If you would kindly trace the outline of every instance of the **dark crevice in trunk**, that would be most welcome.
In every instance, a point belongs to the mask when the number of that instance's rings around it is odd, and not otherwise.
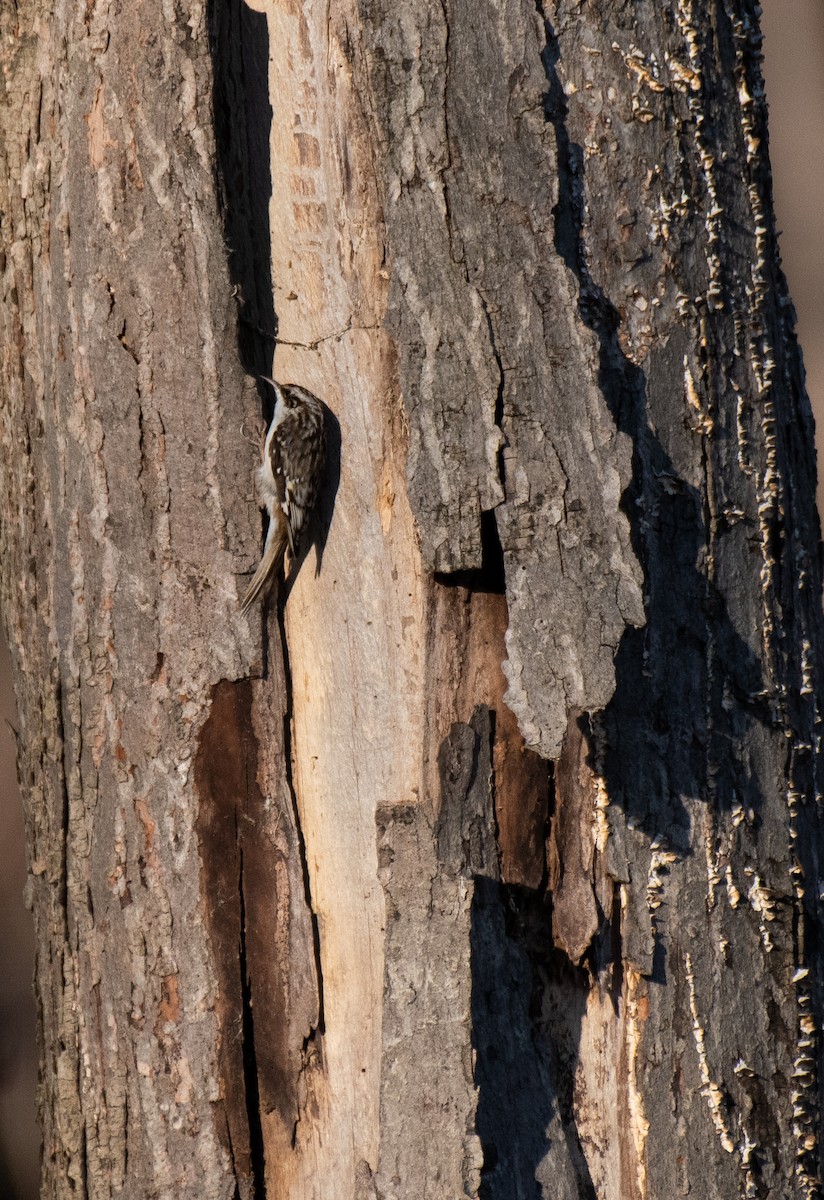
[[[277,332],[272,280],[269,206],[272,190],[270,155],[271,109],[268,92],[268,28],[265,14],[254,11],[241,0],[209,0],[208,23],[214,73],[213,106],[217,164],[217,189],[221,204],[231,274],[238,306],[238,345],[243,369],[255,376],[270,375]],[[261,386],[263,406],[270,402]]]
[[[319,1026],[311,1029],[308,1035],[304,1038],[301,1053],[301,1074],[323,1065],[322,994],[320,972],[318,963],[318,974],[320,1001],[320,1014],[321,1020]],[[290,1148],[295,1149],[298,1142],[298,1133],[304,1110],[302,1106],[298,1105],[297,1114],[292,1127]],[[313,913],[313,923],[316,927],[316,919]],[[317,929],[315,933],[317,938]]]
[[[306,907],[311,917],[312,937],[318,995],[318,1021],[317,1032],[322,1035],[325,1028],[324,1017],[324,999],[322,965],[319,927],[316,913],[312,904],[311,887],[304,835],[301,824],[293,773],[292,733],[293,715],[293,690],[284,617],[284,609],[286,588],[279,589],[276,617],[281,646],[281,654],[284,677],[286,701],[283,722],[284,760],[285,780],[291,802],[294,828],[296,833],[303,882]]]
[[[257,377],[272,374],[277,331],[271,263],[269,206],[272,190],[270,155],[271,108],[268,91],[268,28],[265,14],[252,11],[242,0],[211,0],[209,11],[210,46],[214,67],[214,113],[218,171],[218,182],[232,279],[235,285],[239,313],[238,342],[241,361],[246,370]],[[283,617],[283,604],[288,588],[282,586],[277,609],[287,703],[284,718],[285,767],[295,826],[299,838],[307,904],[311,912],[309,879],[291,769],[292,689]],[[330,462],[340,463],[340,432],[336,420],[330,416]],[[268,424],[274,400],[270,386],[259,382],[263,413]],[[316,920],[313,913],[318,982],[322,998],[322,982]],[[267,640],[264,636],[265,669],[269,667]]]
[[[61,869],[59,895],[59,902],[66,921],[68,912],[68,847],[70,812],[70,803],[66,763],[67,745],[65,735],[65,726],[63,710],[63,693],[62,682],[59,675],[59,664],[55,668],[57,675],[55,690],[55,703],[57,718],[57,731],[61,748],[61,752],[58,762],[62,804]]]
[[[272,375],[278,326],[271,269],[269,210],[272,188],[270,156],[271,109],[268,91],[269,38],[266,16],[249,8],[242,0],[209,0],[210,47],[214,69],[213,107],[217,158],[217,181],[229,258],[229,267],[238,306],[238,350],[243,368],[257,378],[264,422],[271,420],[274,399],[272,389],[259,378]],[[255,1036],[252,1005],[252,988],[259,1003],[279,1000],[284,991],[277,974],[288,972],[289,964],[262,961],[267,948],[260,926],[272,917],[257,911],[271,882],[272,857],[263,848],[246,843],[248,854],[245,888],[241,877],[242,1050],[251,1162],[256,1197],[264,1196],[262,1110],[277,1109],[284,1115],[299,1109],[298,1080],[288,1044],[282,1043],[288,1026],[279,1026],[285,1015],[273,1010]],[[280,644],[280,662],[263,606],[263,677],[283,670],[283,771],[296,841],[291,852],[299,855],[306,907],[311,918],[312,944],[319,1002],[319,1020],[309,1039],[319,1042],[323,1031],[323,989],[318,923],[312,907],[309,875],[292,770],[292,685],[284,620],[288,581],[281,581],[271,606]],[[325,488],[314,526],[320,562],[338,481],[336,476],[332,488]],[[339,474],[341,430],[329,414],[329,458]],[[290,575],[295,575],[301,561],[294,564]]]
[[[239,864],[238,883],[240,918],[239,962],[242,1011],[242,1056],[249,1135],[249,1148],[253,1194],[253,1200],[266,1200],[264,1143],[261,1120],[257,1061],[255,1047],[252,981],[247,962],[247,928],[246,905],[244,891],[243,850],[239,847]]]
[[[610,938],[610,946],[609,955],[611,967],[611,976],[610,991],[614,1009],[618,1012],[624,984],[624,967],[622,941],[622,931],[621,892],[619,882],[613,882],[612,906],[608,929]]]
[[[221,1026],[220,1061],[227,1144],[241,1197],[246,1197],[262,1178],[259,1167],[260,1144],[254,1145],[260,1130],[260,1109],[253,1103],[257,1077],[254,1048],[246,898],[244,888],[240,821],[245,810],[248,783],[247,758],[249,753],[251,686],[247,680],[236,683],[222,681],[214,689],[208,717],[200,734],[194,769],[196,790],[199,800],[197,827],[204,880],[205,912],[212,945],[218,995],[217,1008]]]
[[[482,550],[482,566],[476,569],[434,573],[436,583],[449,587],[463,587],[469,591],[505,595],[505,570],[504,557],[494,510],[481,511],[480,517]]]
[[[505,383],[505,370],[498,345],[491,311],[485,298],[479,290],[478,294],[486,319],[490,342],[498,373],[498,386],[496,400],[494,420],[499,429],[503,430]],[[504,455],[504,440],[502,435],[502,443],[497,454],[497,464],[500,483],[506,494],[506,479]]]
[[[478,1090],[477,1131],[485,1154],[479,1200],[539,1200],[547,1194],[576,1195],[582,1200],[595,1200],[595,1192],[575,1125],[572,1090],[579,1033],[587,992],[584,972],[570,965],[565,955],[553,946],[551,936],[551,905],[548,897],[528,888],[507,886],[485,878],[475,878],[471,931],[473,1043],[476,1055],[475,1080]],[[551,1144],[563,1138],[565,1154]],[[554,1178],[562,1161],[564,1179]]]

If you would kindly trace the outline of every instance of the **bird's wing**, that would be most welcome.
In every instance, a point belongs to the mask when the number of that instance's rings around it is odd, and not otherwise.
[[[270,456],[273,476],[275,480],[277,500],[286,517],[289,547],[292,556],[296,555],[300,537],[314,503],[318,463],[324,452],[323,422],[322,414],[303,410],[299,424],[290,414],[274,431],[270,445]]]

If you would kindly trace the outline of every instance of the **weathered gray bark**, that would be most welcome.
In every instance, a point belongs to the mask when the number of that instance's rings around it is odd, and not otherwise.
[[[30,0],[1,15],[5,95],[0,117],[3,607],[15,656],[42,1030],[43,1196],[389,1198],[759,1197],[820,1195],[821,950],[820,564],[811,425],[771,216],[756,8],[745,0],[651,4],[411,3],[239,1],[71,10]],[[276,334],[275,373],[322,394],[333,412],[329,478],[310,552],[264,621],[241,619],[237,605],[260,542],[252,485],[259,400],[249,375],[270,370]]]

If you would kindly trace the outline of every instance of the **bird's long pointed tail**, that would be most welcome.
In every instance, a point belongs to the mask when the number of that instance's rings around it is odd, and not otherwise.
[[[284,521],[275,531],[271,539],[267,536],[267,541],[261,561],[251,581],[241,606],[241,612],[245,614],[258,597],[268,592],[279,570],[284,557],[287,543],[287,535]]]

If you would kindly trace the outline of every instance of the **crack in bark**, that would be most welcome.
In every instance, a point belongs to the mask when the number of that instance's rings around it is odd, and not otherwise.
[[[497,454],[497,467],[503,495],[501,503],[505,503],[507,498],[506,485],[506,473],[504,452],[508,444],[503,430],[505,379],[505,370],[500,352],[498,348],[491,310],[485,297],[480,290],[476,289],[487,324],[491,349],[498,371],[499,377],[494,416],[494,423],[502,433]]]
[[[242,1034],[242,1059],[249,1132],[253,1200],[266,1200],[265,1167],[265,1150],[261,1119],[257,1060],[255,1047],[252,981],[247,960],[247,918],[244,885],[244,861],[242,847],[238,847],[239,859],[238,884],[240,923],[239,955]]]
[[[268,702],[275,702],[274,720],[281,725],[282,760],[276,763],[272,784],[282,795],[282,830],[269,832],[272,844],[255,845],[240,838],[239,903],[244,1078],[255,1196],[264,1197],[264,1142],[273,1134],[270,1157],[280,1158],[286,1150],[268,1119],[276,1111],[294,1148],[302,1109],[302,1076],[316,1059],[309,1048],[322,1045],[324,1026],[323,987],[318,919],[313,909],[309,873],[293,770],[293,692],[284,619],[288,583],[281,585],[273,609],[280,652],[271,644],[266,621],[262,641],[262,673]],[[265,14],[252,11],[239,0],[210,0],[208,21],[214,72],[213,105],[221,205],[237,309],[238,348],[243,369],[256,377],[272,375],[274,350],[278,343],[316,350],[322,343],[342,337],[356,327],[351,318],[345,326],[306,344],[279,339],[271,267],[272,256],[268,206],[272,191],[269,145],[272,117],[268,88],[269,36]],[[259,910],[269,889],[283,880],[288,894],[275,894],[275,911],[266,916]],[[290,895],[302,885],[305,914],[297,917]],[[271,417],[269,388],[258,387],[266,421]],[[253,1002],[268,1018],[256,1031],[253,1019]],[[275,939],[262,937],[260,925],[273,922]],[[272,1160],[269,1171],[288,1170],[287,1163]],[[330,445],[340,445],[339,430],[331,429]],[[320,564],[324,538],[321,529],[317,545]],[[303,1030],[302,1046],[295,1038]]]
[[[68,849],[70,810],[70,800],[65,758],[67,748],[63,710],[63,688],[58,666],[58,675],[55,685],[55,706],[57,722],[57,734],[61,751],[57,757],[62,806],[62,835],[60,839],[61,855],[59,886],[59,903],[63,913],[64,924],[68,920]]]
[[[305,902],[311,918],[312,939],[318,995],[318,1024],[304,1040],[304,1052],[308,1041],[318,1034],[322,1035],[325,1029],[322,963],[318,919],[312,902],[311,887],[304,836],[301,824],[293,771],[294,758],[292,744],[293,712],[293,689],[284,616],[285,597],[279,593],[276,617],[280,639],[286,703],[283,718],[285,783],[290,798],[304,887]]]
[[[271,1178],[289,1167],[283,1157],[303,1103],[301,1077],[311,1057],[306,1044],[324,1032],[317,980],[319,948],[307,891],[305,868],[293,794],[286,794],[288,745],[279,746],[278,717],[265,711],[255,716],[253,684],[246,679],[220,682],[214,690],[210,713],[201,732],[195,763],[195,787],[199,798],[198,831],[204,875],[204,913],[212,944],[221,1033],[219,1065],[228,1144],[242,1200],[265,1200],[267,1163]],[[274,772],[267,758],[258,765],[259,740],[268,730],[273,732]],[[271,687],[260,685],[263,705],[281,707],[283,692],[280,682]],[[261,785],[283,797],[279,806],[263,796]]]
[[[257,1103],[258,1075],[254,1039],[251,972],[248,957],[248,921],[240,822],[246,807],[243,789],[248,784],[247,767],[248,712],[251,701],[251,687],[247,680],[235,685],[224,680],[214,688],[209,715],[201,731],[195,763],[195,786],[199,799],[198,828],[204,876],[205,913],[212,943],[218,995],[216,1005],[221,1021],[220,1065],[228,1146],[240,1195],[261,1200],[263,1155],[259,1107]]]
[[[238,322],[257,334],[262,338],[275,346],[280,345],[313,351],[317,350],[319,346],[328,341],[339,339],[351,332],[363,332],[380,330],[382,325],[363,325],[354,323],[351,319],[344,327],[331,333],[323,335],[307,343],[280,338],[274,333],[270,333],[253,323],[240,313],[238,317]]]

